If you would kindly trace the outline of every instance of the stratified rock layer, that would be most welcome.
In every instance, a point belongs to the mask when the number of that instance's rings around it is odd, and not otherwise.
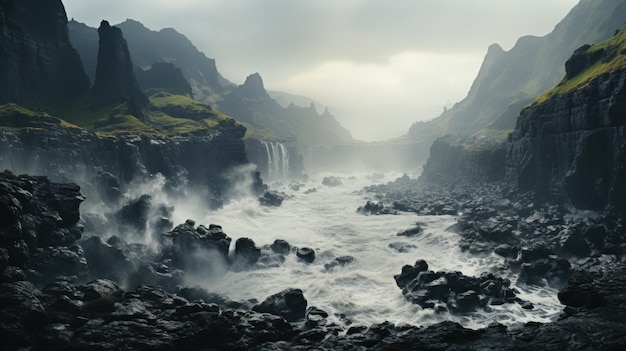
[[[548,196],[564,196],[578,206],[585,208],[601,208],[609,204],[625,210],[626,204],[626,69],[595,78],[583,87],[567,93],[556,95],[544,102],[527,108],[520,114],[507,156],[507,165],[522,190],[535,190],[539,193]]]

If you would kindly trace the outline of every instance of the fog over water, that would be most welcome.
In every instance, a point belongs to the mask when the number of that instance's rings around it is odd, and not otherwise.
[[[261,301],[270,295],[288,288],[301,288],[310,305],[328,311],[337,322],[369,325],[386,321],[424,325],[446,320],[456,320],[469,327],[483,327],[495,321],[510,325],[530,321],[548,321],[561,310],[555,290],[544,288],[520,289],[519,297],[535,304],[535,310],[524,310],[517,304],[493,305],[491,313],[479,312],[461,317],[425,310],[404,300],[401,289],[396,286],[393,276],[399,274],[403,265],[411,265],[418,259],[425,259],[433,271],[460,271],[466,275],[478,276],[483,272],[506,274],[496,271],[502,260],[496,256],[476,256],[461,252],[458,246],[458,235],[446,230],[456,222],[455,216],[417,216],[411,213],[366,216],[355,211],[366,202],[369,194],[361,192],[362,188],[374,182],[364,174],[345,175],[340,177],[343,185],[336,187],[328,187],[321,184],[323,175],[313,176],[296,191],[280,183],[272,186],[291,195],[280,207],[260,207],[256,198],[244,196],[215,211],[203,210],[192,201],[186,204],[176,204],[174,223],[179,224],[191,217],[198,224],[220,224],[233,241],[241,237],[251,238],[259,247],[273,243],[277,239],[284,239],[293,246],[314,248],[317,258],[310,264],[304,262],[291,253],[280,267],[240,272],[229,272],[222,276],[200,271],[190,275],[189,284],[199,284],[209,290],[236,300],[256,299]],[[335,258],[346,255],[355,257],[357,262],[328,271],[323,266]],[[426,229],[423,234],[411,238],[396,236],[398,232],[414,227],[417,221]],[[402,243],[416,246],[401,254],[388,246],[392,243]],[[400,175],[387,174],[384,182],[391,181]],[[315,187],[315,192],[304,193]]]

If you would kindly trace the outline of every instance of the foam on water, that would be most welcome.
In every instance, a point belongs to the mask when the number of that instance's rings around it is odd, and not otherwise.
[[[236,273],[230,272],[218,280],[192,282],[202,284],[211,291],[225,295],[232,299],[256,299],[260,301],[270,295],[290,287],[302,289],[309,304],[327,311],[340,323],[349,320],[354,323],[367,325],[386,321],[424,325],[446,320],[455,320],[470,328],[483,327],[494,321],[509,325],[535,320],[543,322],[550,321],[561,308],[553,289],[521,286],[518,296],[535,304],[535,310],[523,310],[517,303],[491,307],[493,312],[479,312],[460,317],[444,313],[436,313],[405,301],[393,278],[406,263],[411,265],[418,259],[425,259],[433,271],[459,271],[467,275],[477,275],[486,271],[493,271],[502,261],[498,256],[475,256],[462,252],[458,247],[458,235],[446,230],[457,221],[454,216],[417,216],[408,212],[397,215],[367,216],[355,212],[358,207],[364,205],[369,194],[363,194],[358,191],[373,182],[362,175],[341,178],[343,185],[338,187],[328,187],[321,185],[322,176],[313,177],[300,191],[282,190],[293,196],[277,208],[261,207],[255,198],[244,198],[231,202],[218,211],[204,213],[204,218],[195,218],[197,222],[207,225],[211,223],[220,224],[226,233],[235,240],[241,237],[250,237],[259,246],[270,244],[276,239],[285,239],[293,246],[315,248],[316,260],[311,264],[304,263],[290,253],[281,267]],[[337,257],[347,255],[355,257],[357,262],[327,273],[323,265]],[[424,232],[416,237],[397,236],[398,232],[414,227],[417,221],[425,228]],[[388,246],[395,242],[407,243],[417,246],[406,253],[399,253]],[[175,222],[179,223],[190,217],[189,213],[177,206]],[[304,190],[314,187],[316,191],[305,195]],[[393,180],[396,176],[388,175],[387,180]]]

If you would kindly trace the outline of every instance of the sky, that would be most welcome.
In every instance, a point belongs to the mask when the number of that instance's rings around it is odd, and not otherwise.
[[[262,76],[266,89],[307,96],[326,105],[339,122],[350,131],[355,139],[369,141],[385,140],[405,134],[414,122],[437,117],[447,107],[465,98],[490,44],[497,43],[509,51],[519,38],[526,35],[542,36],[548,34],[579,0],[175,0],[63,0],[68,17],[96,28],[103,18],[115,25],[129,18],[136,20],[153,30],[171,27],[188,37],[198,49],[216,60],[217,68],[224,77],[237,84],[243,84],[247,75],[257,72]]]

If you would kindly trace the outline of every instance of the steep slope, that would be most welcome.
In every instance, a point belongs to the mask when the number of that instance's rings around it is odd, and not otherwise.
[[[187,37],[172,28],[164,28],[157,32],[149,29],[139,22],[130,19],[117,25],[124,32],[129,44],[134,63],[142,68],[147,69],[155,62],[170,62],[182,70],[183,74],[192,86],[194,95],[200,102],[213,103],[216,94],[223,92],[225,87],[234,85],[221,76],[217,69],[215,61],[197,49]]]
[[[214,59],[209,58],[195,47],[185,36],[170,28],[163,29],[157,32],[149,29],[139,22],[130,19],[117,25],[123,32],[128,44],[132,59],[134,64],[145,70],[149,69],[155,62],[169,62],[181,69],[183,74],[192,86],[194,95],[201,101],[212,103],[218,93],[222,92],[226,86],[235,86],[223,78],[217,70]],[[70,39],[80,54],[89,76],[95,75],[95,67],[94,40],[97,40],[97,30],[72,19],[68,24]]]
[[[412,139],[416,139],[449,133],[472,134],[484,128],[509,129],[514,127],[517,114],[521,108],[534,100],[537,96],[557,83],[563,75],[563,64],[575,49],[584,44],[593,44],[610,38],[616,30],[622,27],[626,18],[626,0],[581,0],[555,28],[551,33],[543,37],[528,36],[520,38],[516,44],[510,51],[506,52],[497,44],[490,46],[480,70],[466,98],[434,120],[425,129],[423,124],[416,124],[412,126],[407,136]]]
[[[70,43],[67,28],[67,20],[65,10],[60,0],[31,0],[27,1],[5,0],[0,3],[0,104],[10,102],[24,103],[28,102],[51,103],[70,100],[84,93],[89,88],[89,81],[83,69],[79,56]]]
[[[292,104],[285,108],[281,107],[266,91],[261,76],[257,73],[248,76],[245,82],[231,92],[225,94],[222,100],[217,103],[218,109],[247,125],[250,131],[249,135],[262,139],[269,138],[272,134],[280,139],[296,141],[302,145],[334,145],[347,143],[353,141],[349,131],[342,127],[327,110],[320,116],[313,105],[307,108],[298,107]]]
[[[531,189],[547,196],[565,196],[578,206],[585,208],[600,208],[610,204],[626,211],[626,30],[622,30],[611,39],[600,44],[580,47],[566,63],[566,77],[555,87],[538,98],[536,102],[523,110],[518,118],[507,157],[508,172],[514,176],[522,189]]]
[[[119,103],[126,100],[140,108],[145,108],[148,104],[148,99],[142,92],[135,78],[133,66],[127,44],[120,29],[110,25],[107,21],[103,20],[98,30],[99,36],[99,41],[98,60],[96,70],[96,76],[93,91],[97,106],[101,107]]]

